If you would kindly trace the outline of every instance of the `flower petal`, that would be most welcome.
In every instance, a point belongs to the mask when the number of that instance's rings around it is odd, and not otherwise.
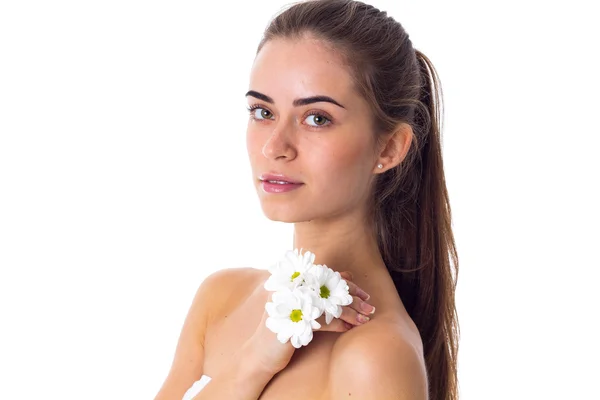
[[[305,330],[301,336],[300,337],[300,341],[302,345],[306,346],[313,338],[313,334],[312,327],[309,325],[307,325]]]
[[[354,300],[352,296],[348,294],[344,296],[346,297],[342,297],[342,299],[339,304],[344,306],[352,304],[353,300]]]
[[[277,338],[280,343],[285,344],[291,338],[289,337],[294,337],[289,335],[288,336],[287,332],[282,332],[284,331],[277,333]]]
[[[312,309],[312,313],[310,317],[312,317],[309,319],[313,319],[313,320],[318,318],[322,315],[323,311],[320,307],[316,306],[313,306]]]
[[[299,348],[303,345],[300,343],[299,336],[295,335],[294,335],[291,338],[291,342],[294,348]]]
[[[312,321],[310,321],[311,326],[313,330],[318,329],[322,328],[321,327],[321,324],[318,322],[314,320]]]
[[[333,315],[330,313],[326,311],[325,316],[326,314],[326,324],[330,324],[333,318]]]
[[[304,331],[307,324],[308,323],[304,321],[300,321],[293,324],[293,334],[296,335],[301,335]]]
[[[278,289],[279,287],[279,285],[276,280],[275,275],[271,275],[265,282],[263,286],[265,290],[270,291],[274,291]]]
[[[291,313],[292,310],[290,306],[286,303],[277,303],[279,304],[275,304],[274,310],[277,316],[288,318]]]
[[[282,323],[283,320],[278,318],[268,317],[265,322],[266,327],[274,333],[278,333],[282,331],[283,328],[284,330],[284,326]]]
[[[276,303],[283,303],[288,304],[291,308],[295,308],[297,301],[297,299],[290,290],[286,289],[282,289],[275,292],[272,296],[272,301]]]
[[[289,324],[289,321],[282,320],[282,322],[278,327],[277,336],[278,340],[282,343],[286,343],[290,338],[293,334],[292,328]]]
[[[335,318],[340,318],[343,311],[342,307],[338,305],[337,304],[331,313]]]
[[[277,307],[275,303],[271,302],[267,302],[265,305],[265,309],[269,316],[274,317],[279,317],[282,315],[277,311],[276,307]]]

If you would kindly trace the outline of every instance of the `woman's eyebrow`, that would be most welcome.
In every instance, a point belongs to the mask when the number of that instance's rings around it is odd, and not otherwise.
[[[340,107],[345,109],[345,107],[331,97],[322,95],[319,95],[306,98],[297,99],[293,101],[293,105],[297,107],[297,106],[306,105],[313,103],[320,102],[328,102],[336,105]],[[246,96],[251,96],[262,100],[271,104],[275,104],[272,98],[268,96],[253,90],[251,90],[246,93]]]

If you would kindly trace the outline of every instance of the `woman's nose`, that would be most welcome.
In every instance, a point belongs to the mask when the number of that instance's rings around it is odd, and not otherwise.
[[[292,132],[290,127],[286,127],[280,123],[272,132],[268,138],[262,149],[262,153],[266,158],[275,160],[283,158],[290,160],[296,157],[296,151],[292,142],[291,139]]]

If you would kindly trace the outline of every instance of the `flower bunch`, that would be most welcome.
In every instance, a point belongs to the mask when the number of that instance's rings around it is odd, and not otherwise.
[[[265,308],[269,316],[266,321],[267,328],[274,332],[281,343],[285,343],[289,340],[296,349],[306,345],[313,339],[313,330],[322,326],[315,320],[325,313],[326,324],[330,324],[334,317],[339,318],[342,312],[342,307],[351,304],[353,299],[349,292],[349,286],[339,273],[324,265],[313,265],[315,255],[308,250],[303,254],[297,249],[287,251],[282,260],[278,262],[269,269],[271,275],[263,285],[266,290],[275,292],[272,296],[272,301],[266,303]]]

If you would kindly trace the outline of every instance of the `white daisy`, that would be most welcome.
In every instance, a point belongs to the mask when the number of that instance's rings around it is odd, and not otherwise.
[[[317,295],[320,301],[317,305],[326,315],[326,323],[329,325],[333,318],[340,318],[342,311],[342,307],[352,303],[353,298],[349,293],[349,287],[346,281],[342,279],[340,273],[331,269],[325,265],[316,265],[306,274],[304,285],[311,288]]]
[[[306,271],[310,269],[314,264],[315,255],[307,250],[302,256],[301,250],[295,249],[294,251],[288,250],[285,254],[284,258],[268,269],[271,275],[264,284],[264,288],[269,291],[276,291],[285,288],[292,290],[303,282]]]
[[[277,334],[277,339],[282,343],[286,343],[289,339],[295,348],[299,348],[308,344],[313,339],[313,329],[318,329],[322,326],[315,320],[321,315],[321,311],[313,303],[314,298],[308,288],[297,288],[290,290],[285,288],[275,292],[272,296],[272,302],[265,303],[265,309],[269,316],[266,321],[266,325],[268,329]]]

